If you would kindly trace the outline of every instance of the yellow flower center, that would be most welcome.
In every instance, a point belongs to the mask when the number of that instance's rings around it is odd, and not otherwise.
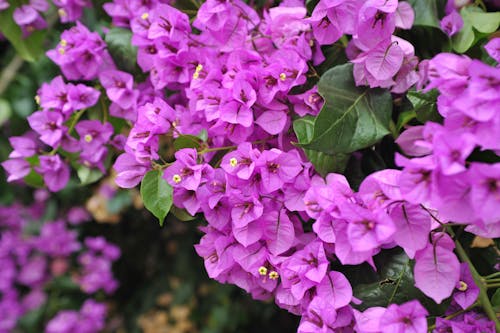
[[[65,39],[61,39],[59,44],[63,47],[67,46],[67,41]]]
[[[237,159],[233,157],[234,158],[231,158],[229,162],[232,167],[236,167],[238,162],[237,163]]]
[[[180,175],[176,174],[174,175],[173,175],[172,179],[176,184],[177,182],[177,184],[181,182],[182,179]]]
[[[279,278],[279,274],[275,271],[274,270],[269,273],[269,278],[273,280],[275,280]]]
[[[63,47],[59,47],[61,48],[58,48],[58,52],[62,55],[66,54],[65,53],[65,49]]]
[[[36,95],[34,98],[36,103],[39,105],[40,103],[40,99],[39,95]]]
[[[266,267],[262,266],[258,269],[260,275],[264,276],[267,275],[268,269]]]
[[[286,79],[287,78],[285,73],[281,73],[279,74],[279,78],[281,81],[285,81]]]
[[[93,139],[92,135],[91,134],[87,134],[84,136],[84,140],[88,143],[90,143]]]
[[[63,9],[62,8],[58,9],[58,15],[61,17],[65,17],[67,16],[67,12]]]
[[[145,14],[144,12],[141,16],[142,19],[145,20],[149,18],[149,14],[146,12]]]
[[[193,74],[193,79],[198,79],[199,77],[200,72],[203,70],[203,66],[202,64],[198,64],[195,69],[195,72]]]
[[[466,284],[464,281],[459,281],[460,287],[457,289],[460,291],[466,291],[468,288],[467,282]]]

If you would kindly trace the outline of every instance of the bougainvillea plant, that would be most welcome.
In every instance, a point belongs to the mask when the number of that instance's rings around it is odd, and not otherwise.
[[[0,0],[0,30],[26,60],[35,58],[43,51],[44,29],[53,22],[43,16],[44,11],[57,12],[62,23],[73,22],[45,55],[60,67],[61,74],[41,86],[35,98],[39,108],[27,118],[32,131],[9,139],[14,151],[3,164],[10,181],[20,181],[56,192],[64,188],[74,173],[84,185],[98,181],[104,174],[115,172],[115,183],[124,189],[139,186],[145,207],[157,217],[161,225],[169,212],[184,220],[197,220],[203,235],[195,247],[211,279],[240,286],[258,300],[274,300],[277,306],[301,317],[298,332],[500,332],[500,280],[498,253],[500,230],[500,50],[498,1],[418,0],[303,0],[267,1],[211,0],[204,2],[117,0],[102,5],[110,20],[92,28],[80,22],[83,8],[93,6],[89,1],[31,1],[25,5]],[[470,246],[478,243],[489,244],[478,249]]]

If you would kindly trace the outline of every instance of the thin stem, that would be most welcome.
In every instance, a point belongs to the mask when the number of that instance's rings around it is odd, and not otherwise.
[[[485,279],[486,281],[486,283],[500,283],[500,278],[495,278],[497,279]]]
[[[476,302],[470,306],[464,310],[464,309],[458,311],[452,314],[445,317],[444,318],[445,320],[449,320],[454,318],[466,312],[479,305],[479,302]],[[435,325],[431,325],[428,329],[429,332],[433,330],[433,328],[434,330],[436,325],[434,324]]]
[[[2,95],[10,84],[13,79],[15,78],[17,73],[21,67],[23,65],[24,61],[18,54],[15,54],[11,61],[9,63],[1,73],[0,78],[0,96]]]
[[[67,132],[70,135],[76,125],[76,124],[80,118],[87,109],[84,109],[80,110],[75,113],[70,125]]]
[[[199,154],[203,154],[205,153],[219,151],[235,149],[238,147],[236,146],[225,146],[221,147],[207,148],[199,152]]]
[[[498,276],[500,277],[500,272],[498,272],[482,277],[487,280],[490,279],[494,278]]]
[[[475,5],[481,7],[486,13],[487,9],[487,8],[482,0],[476,0],[475,3]]]
[[[480,288],[479,299],[480,304],[487,315],[489,319],[495,323],[496,331],[500,333],[500,322],[496,315],[496,314],[488,297],[487,290],[488,287],[485,284],[482,278],[478,273],[470,259],[467,255],[461,244],[458,240],[455,240],[456,250],[458,255],[462,261],[467,263],[470,269],[472,275],[477,286]],[[452,236],[454,232],[449,229]]]
[[[492,284],[487,284],[487,288],[489,289],[493,288],[497,288],[500,287],[500,283],[496,283]]]
[[[108,109],[103,98],[100,98],[100,103],[103,119],[103,123],[106,123],[108,120]]]

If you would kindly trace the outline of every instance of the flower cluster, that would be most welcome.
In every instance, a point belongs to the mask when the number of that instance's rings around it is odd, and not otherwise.
[[[79,283],[83,292],[90,295],[101,289],[111,293],[118,285],[111,272],[111,265],[120,255],[119,249],[102,238],[86,238],[83,245],[78,240],[76,231],[70,229],[68,223],[62,220],[48,221],[40,226],[32,221],[41,218],[44,212],[45,200],[38,200],[29,208],[18,204],[0,207],[0,261],[2,268],[0,275],[0,332],[12,332],[17,324],[17,320],[28,312],[44,305],[50,296],[47,292],[47,286],[58,278],[71,275],[75,283]],[[103,328],[106,311],[105,306],[88,299],[83,306],[80,314],[70,311],[62,311],[47,325],[46,332],[68,333],[76,331],[90,333],[98,332]],[[82,262],[81,267],[71,267],[71,257],[83,249],[87,249],[79,257],[91,256],[102,264],[93,263],[89,265]],[[71,214],[73,223],[78,222],[85,217],[79,209],[73,209]],[[33,235],[34,228],[40,228],[38,233]],[[98,286],[88,281],[99,281]],[[73,326],[80,323],[78,329]],[[70,323],[71,318],[76,322]]]
[[[58,191],[65,187],[70,177],[68,162],[64,157],[72,153],[79,153],[79,163],[89,168],[96,168],[105,173],[104,162],[108,154],[108,144],[121,149],[123,138],[120,134],[113,137],[114,131],[112,125],[106,120],[107,110],[102,122],[97,120],[79,120],[84,113],[95,106],[102,96],[98,89],[81,83],[66,83],[61,76],[57,76],[51,82],[42,84],[35,99],[41,108],[27,118],[34,133],[29,132],[23,136],[9,138],[14,151],[9,155],[10,159],[1,164],[9,173],[9,181],[19,180],[28,175],[33,169],[42,176],[49,190]],[[94,80],[100,75],[103,87],[109,88],[113,84],[121,84],[113,75],[115,66],[106,48],[106,44],[98,34],[91,32],[78,22],[75,27],[63,33],[57,48],[46,53],[59,66],[66,78],[72,80]],[[41,155],[37,161],[33,161],[33,155]]]
[[[41,110],[27,118],[35,134],[10,138],[14,151],[3,165],[9,174],[9,181],[20,180],[34,170],[42,175],[50,191],[62,190],[70,177],[68,162],[76,155],[82,165],[105,172],[109,145],[125,151],[115,160],[116,184],[127,189],[137,186],[149,170],[161,171],[164,180],[173,188],[173,204],[193,215],[201,213],[207,222],[196,251],[203,258],[209,276],[223,283],[233,283],[260,300],[274,298],[277,305],[302,317],[298,332],[427,332],[427,310],[416,300],[358,310],[360,304],[342,267],[367,263],[377,270],[373,257],[388,249],[400,247],[414,264],[412,271],[416,287],[438,304],[451,297],[451,308],[465,313],[462,317],[436,320],[435,331],[457,326],[494,332],[495,326],[482,319],[471,325],[476,313],[468,310],[475,305],[481,287],[468,264],[461,264],[455,253],[461,245],[453,238],[451,225],[462,225],[466,232],[489,238],[500,237],[500,164],[485,161],[498,159],[500,126],[499,101],[500,69],[467,57],[444,53],[419,63],[413,44],[395,35],[398,29],[411,29],[416,13],[408,2],[393,0],[320,0],[309,18],[303,1],[289,0],[260,12],[239,0],[223,1],[209,0],[202,4],[193,18],[163,1],[116,1],[103,6],[115,25],[132,31],[132,44],[137,47],[137,62],[147,81],[137,83],[133,74],[117,69],[101,37],[80,23],[64,32],[56,48],[46,53],[61,69],[67,80],[100,82],[96,86],[65,82],[60,76],[42,86],[38,95]],[[355,84],[387,89],[399,96],[416,84],[438,90],[437,108],[444,122],[407,127],[396,141],[404,154],[396,154],[396,163],[403,170],[387,169],[367,175],[355,192],[344,175],[331,173],[321,178],[301,150],[290,143],[297,141],[291,126],[297,117],[316,116],[324,103],[316,87],[307,84],[318,78],[317,68],[325,59],[325,46],[335,43],[342,46],[353,65]],[[101,289],[109,293],[117,287],[111,273],[111,264],[119,255],[119,250],[98,237],[85,239],[86,252],[77,257],[82,269],[76,280],[88,294]],[[69,256],[81,247],[61,220],[43,226],[38,250],[53,256]],[[63,332],[62,324],[68,316],[68,331],[87,319],[87,309],[80,312],[64,312],[49,324],[51,332]],[[451,36],[461,29],[456,17],[459,3],[449,0],[441,28]],[[126,139],[117,134],[107,116],[125,119],[131,126]],[[104,106],[102,121],[79,118],[100,101]],[[494,60],[499,61],[498,39],[494,39],[484,47]],[[44,150],[44,144],[52,149],[37,159],[32,157]],[[43,259],[35,259],[33,267],[45,266]]]
[[[91,1],[87,0],[54,0],[50,2],[43,0],[30,0],[30,1],[15,8],[13,12],[13,20],[18,25],[21,30],[23,38],[30,36],[34,31],[46,29],[47,27],[47,21],[43,14],[49,11],[52,4],[57,7],[57,12],[62,23],[74,22],[81,18],[84,8],[92,6]],[[9,8],[11,4],[6,0],[0,0],[0,12]]]
[[[396,160],[403,169],[400,180],[401,191],[405,199],[413,203],[421,203],[438,210],[441,221],[452,221],[466,225],[466,230],[485,237],[500,237],[500,216],[496,208],[499,203],[500,163],[486,163],[481,160],[481,155],[490,151],[499,152],[500,115],[496,108],[499,102],[498,86],[500,82],[500,70],[464,56],[443,53],[429,61],[427,74],[429,81],[426,90],[437,88],[440,93],[437,102],[439,112],[444,119],[443,125],[429,122],[422,126],[412,127],[403,133],[398,140],[404,152],[413,158],[409,159],[398,155]]]
[[[413,46],[408,42],[394,35],[395,28],[410,29],[413,24],[415,14],[412,8],[407,2],[394,0],[384,1],[362,1],[350,0],[348,1],[320,1],[314,10],[310,19],[315,39],[321,44],[331,44],[346,34],[353,35],[347,49],[347,55],[354,64],[354,76],[357,85],[367,85],[373,88],[378,87],[389,88],[396,93],[402,93],[406,91],[417,82],[418,76],[415,70],[418,63]]]
[[[48,333],[68,333],[72,332],[83,333],[93,333],[102,331],[105,325],[106,311],[106,305],[94,301],[88,298],[82,306],[79,312],[72,310],[68,310],[60,311],[47,325],[45,332]]]

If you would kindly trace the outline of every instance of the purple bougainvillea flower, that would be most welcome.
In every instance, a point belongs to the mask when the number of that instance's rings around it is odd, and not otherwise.
[[[461,263],[460,270],[460,278],[455,288],[453,295],[453,299],[461,308],[465,310],[470,306],[477,300],[480,290],[476,284],[471,274],[469,267],[467,263]]]
[[[470,198],[477,216],[482,218],[485,222],[495,222],[500,220],[500,213],[498,208],[500,204],[500,164],[471,163],[468,176],[472,184]]]
[[[500,62],[500,37],[495,37],[497,38],[492,38],[484,47],[490,57],[492,57],[495,61]]]
[[[445,16],[440,22],[441,29],[450,37],[454,35],[460,31],[462,29],[463,25],[463,20],[460,14],[456,11],[452,11],[452,12]]]
[[[405,1],[400,1],[399,0],[397,9],[395,13],[395,23],[396,27],[403,29],[409,29],[413,26],[415,15],[415,13],[413,9],[409,3]]]
[[[43,177],[45,183],[50,191],[56,192],[64,188],[69,180],[70,176],[70,170],[68,165],[61,159],[59,155],[53,155],[51,156],[40,156],[40,166],[36,167],[35,166],[35,170],[40,173]]]
[[[7,9],[10,6],[8,0],[0,0],[0,11]]]
[[[96,104],[98,100],[100,95],[99,91],[91,87],[87,86],[83,84],[76,85],[70,85],[68,91],[68,100],[71,105],[73,110],[79,110],[83,109],[88,108]]]
[[[427,310],[416,300],[415,300],[399,305],[395,304],[391,304],[380,318],[380,328],[381,332],[388,333],[427,333],[427,321],[426,317],[428,314]]]
[[[423,293],[430,297],[439,304],[451,295],[456,286],[459,281],[460,275],[460,264],[456,256],[453,252],[454,246],[453,240],[446,233],[437,233],[433,235],[433,244],[429,243],[424,249],[417,252],[415,258],[416,263],[414,268],[415,284]]]
[[[343,217],[348,221],[347,234],[350,244],[355,251],[370,251],[380,246],[391,238],[396,230],[393,222],[387,214],[381,211],[372,211],[355,204],[346,204],[340,206]]]
[[[13,17],[14,21],[19,25],[22,31],[23,37],[27,37],[28,36],[35,31],[43,29],[47,27],[47,23],[33,5],[23,5],[14,9]]]
[[[21,158],[14,158],[5,161],[1,163],[2,167],[6,170],[8,174],[7,181],[10,182],[21,179],[28,175],[31,170],[30,164],[25,160]]]
[[[339,309],[348,305],[352,300],[353,295],[352,288],[348,280],[342,273],[334,271],[330,271],[317,286],[316,289],[317,296],[323,299],[335,309]]]
[[[40,140],[50,146],[54,148],[58,146],[63,136],[67,129],[63,124],[64,119],[62,115],[57,112],[45,111],[37,111],[31,115],[27,118],[30,125],[33,130],[40,134]]]
[[[14,136],[9,138],[9,142],[14,150],[9,154],[9,158],[22,158],[29,157],[33,156],[36,152],[37,147],[35,141],[31,138],[27,136]]]
[[[410,258],[414,258],[416,252],[426,247],[428,240],[429,233],[431,230],[431,217],[428,212],[424,210],[421,206],[407,203],[402,203],[392,207],[389,215],[394,222],[396,227],[396,230],[393,237],[396,244],[403,248]]]
[[[115,180],[116,184],[121,187],[126,188],[132,188],[139,184],[144,176],[150,169],[150,165],[143,163],[138,162],[132,154],[124,153],[118,157],[113,166],[117,173]]]
[[[366,70],[377,80],[382,81],[390,79],[397,73],[403,63],[404,53],[397,43],[388,41],[383,41],[374,48],[367,52],[365,62]]]

